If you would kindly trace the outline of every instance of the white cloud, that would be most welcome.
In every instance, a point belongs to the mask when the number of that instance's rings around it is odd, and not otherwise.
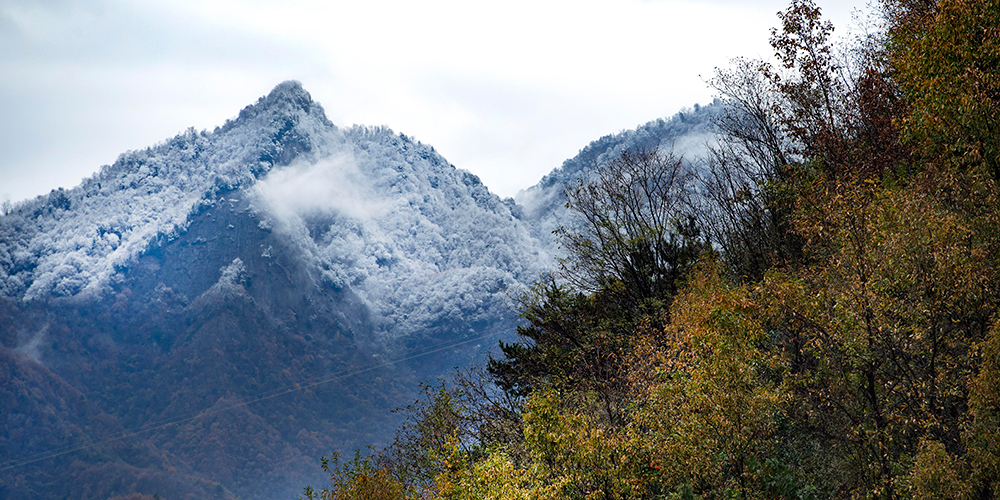
[[[370,186],[366,178],[358,169],[353,157],[347,152],[317,160],[302,160],[285,167],[272,170],[262,181],[255,184],[258,192],[268,204],[272,212],[283,217],[307,215],[332,211],[362,221],[384,215],[391,209],[391,204],[377,195]]]
[[[22,331],[20,336],[28,339],[16,347],[13,351],[23,354],[38,363],[42,363],[42,349],[48,329],[48,324],[36,331],[30,332]]]

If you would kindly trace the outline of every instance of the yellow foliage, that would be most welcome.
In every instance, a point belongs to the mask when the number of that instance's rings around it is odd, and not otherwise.
[[[948,453],[943,444],[936,441],[926,440],[922,442],[909,478],[909,488],[914,500],[961,500],[970,497],[971,489],[967,479],[966,468],[962,462],[952,454]]]
[[[964,210],[920,185],[885,187],[877,180],[817,180],[806,189],[795,229],[806,238],[810,265],[771,272],[758,291],[767,297],[767,315],[789,332],[790,359],[798,359],[790,382],[802,404],[806,420],[842,438],[852,478],[842,486],[847,491],[865,491],[874,496],[893,497],[897,481],[913,461],[921,438],[931,435],[951,449],[959,447],[967,420],[968,381],[978,370],[973,348],[983,337],[998,304],[993,289],[998,281],[996,258],[999,253],[996,202],[983,204],[973,211]],[[957,179],[971,176],[953,171]]]
[[[966,435],[969,460],[979,487],[991,489],[995,494],[1000,491],[1000,320],[991,329],[988,339],[979,345],[979,353],[982,364],[979,372],[971,384],[969,401],[970,425]]]
[[[448,500],[557,500],[567,498],[598,499],[631,498],[632,486],[627,482],[628,476],[621,466],[621,441],[613,430],[601,428],[594,417],[583,412],[592,405],[582,404],[571,412],[560,411],[562,401],[554,390],[534,393],[524,409],[524,432],[529,459],[526,467],[517,467],[502,450],[491,450],[486,457],[470,465],[467,457],[455,446],[437,482],[441,498]]]
[[[634,379],[640,407],[632,431],[633,441],[647,456],[648,488],[672,491],[681,485],[692,484],[697,491],[738,492],[745,497],[762,497],[758,474],[772,446],[777,417],[787,396],[780,380],[783,369],[780,353],[768,350],[769,338],[760,321],[759,307],[748,288],[727,284],[722,280],[714,263],[706,263],[695,271],[685,292],[678,296],[671,310],[672,321],[660,338],[649,338],[637,349],[638,371]]]
[[[447,500],[526,500],[541,499],[532,483],[529,471],[516,468],[507,456],[499,451],[491,452],[486,459],[478,461],[470,468],[456,446],[448,462],[448,467],[438,478],[438,486],[440,497]]]

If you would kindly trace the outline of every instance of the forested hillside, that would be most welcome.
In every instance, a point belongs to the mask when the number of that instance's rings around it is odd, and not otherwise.
[[[177,498],[291,498],[303,483],[323,479],[314,459],[325,453],[387,443],[402,417],[391,410],[415,397],[420,381],[445,376],[496,346],[497,339],[514,340],[517,317],[511,303],[543,273],[553,269],[561,252],[551,231],[572,218],[560,197],[593,175],[599,162],[626,150],[669,144],[690,157],[710,141],[711,117],[721,114],[721,104],[701,107],[593,142],[528,192],[536,204],[497,198],[477,177],[448,163],[434,148],[384,127],[336,127],[298,82],[285,82],[212,132],[188,130],[161,144],[124,154],[76,187],[2,207],[0,230],[0,499],[104,499],[128,494]]]
[[[883,0],[857,34],[834,43],[833,29],[810,0],[793,0],[770,35],[775,62],[738,59],[710,80],[725,108],[713,121],[718,137],[696,170],[662,148],[622,149],[566,194],[572,222],[558,232],[566,253],[558,272],[522,295],[521,343],[501,344],[502,354],[447,381],[428,385],[392,445],[375,454],[323,462],[333,482],[306,489],[305,498],[581,499],[738,498],[921,498],[986,499],[1000,496],[1000,190],[1000,3],[988,0]]]
[[[566,209],[565,190],[577,188],[581,182],[589,181],[597,165],[610,161],[624,151],[633,151],[661,149],[687,161],[689,167],[698,168],[697,161],[705,156],[706,149],[716,142],[713,120],[719,117],[725,109],[720,100],[704,107],[696,104],[693,108],[683,110],[668,119],[653,120],[632,130],[606,135],[584,147],[575,157],[569,159],[546,175],[535,185],[521,191],[514,199],[533,233],[542,245],[551,248],[552,255],[559,255],[557,239],[552,232],[572,223],[572,213]]]
[[[468,363],[485,343],[514,330],[508,294],[527,287],[547,258],[507,202],[489,192],[476,176],[454,167],[432,148],[383,127],[336,128],[298,82],[285,82],[215,131],[188,131],[154,147],[126,153],[80,185],[10,206],[0,218],[0,499],[99,499],[135,493],[166,498],[288,498],[322,474],[313,464],[322,453],[387,442],[399,420],[391,411],[415,396],[419,381]]]

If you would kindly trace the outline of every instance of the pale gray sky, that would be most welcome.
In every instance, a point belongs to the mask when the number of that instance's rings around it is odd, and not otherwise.
[[[507,0],[502,2],[383,0],[350,1],[294,0],[0,0],[0,199],[21,200],[60,187],[72,187],[126,150],[151,146],[189,127],[211,130],[284,80],[299,79],[336,125],[384,125],[432,145],[451,162],[480,176],[490,190],[507,197],[534,183],[594,139],[712,100],[703,80],[736,56],[769,58],[768,35],[786,1],[688,0]],[[816,0],[843,34],[857,2]]]

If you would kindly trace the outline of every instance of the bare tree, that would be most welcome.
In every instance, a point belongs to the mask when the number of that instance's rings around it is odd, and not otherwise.
[[[569,255],[561,261],[562,275],[577,289],[588,293],[618,291],[627,304],[636,305],[646,299],[672,297],[685,270],[704,248],[695,226],[685,215],[690,176],[682,159],[658,149],[634,151],[624,151],[612,160],[598,166],[595,177],[567,191],[567,206],[573,213],[576,225],[558,229],[562,245]]]

